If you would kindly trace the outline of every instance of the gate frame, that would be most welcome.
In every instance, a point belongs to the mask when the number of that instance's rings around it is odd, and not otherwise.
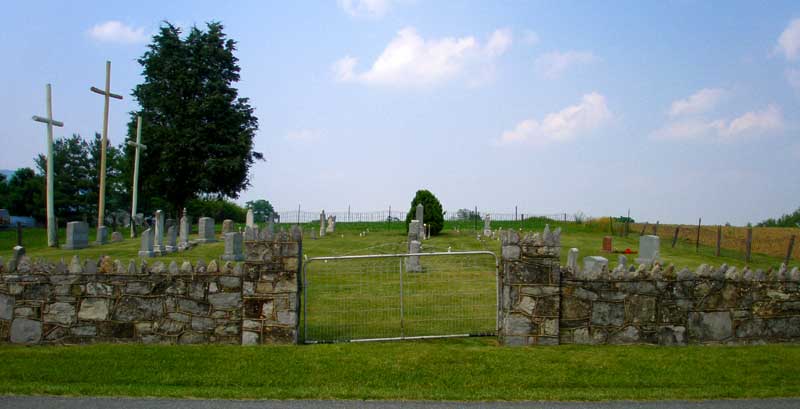
[[[302,304],[303,314],[303,344],[344,343],[407,340],[451,338],[468,337],[475,336],[470,334],[460,334],[413,336],[403,336],[403,295],[402,288],[403,267],[400,268],[400,289],[401,337],[371,338],[326,342],[322,341],[310,341],[306,340],[307,332],[307,306],[308,302],[307,291],[308,286],[307,279],[307,271],[308,265],[315,260],[326,261],[379,258],[397,258],[401,259],[413,256],[482,255],[491,255],[495,261],[495,284],[496,288],[495,295],[496,306],[495,323],[495,335],[499,335],[500,327],[501,284],[500,269],[500,261],[496,253],[488,250],[476,250],[472,251],[446,252],[377,254],[367,255],[335,256],[329,256],[311,257],[303,262],[302,273],[302,283],[303,300]]]

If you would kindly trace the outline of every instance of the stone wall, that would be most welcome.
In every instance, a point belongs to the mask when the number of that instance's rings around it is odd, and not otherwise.
[[[501,236],[502,246],[502,257],[499,323],[500,327],[499,336],[501,342],[507,345],[524,345],[537,344],[554,345],[559,343],[560,288],[561,272],[559,265],[560,241],[560,229],[552,233],[547,227],[543,234],[535,234],[522,237],[513,230],[503,232]]]
[[[4,264],[0,258],[0,342],[31,344],[69,344],[103,342],[116,343],[154,343],[177,344],[213,343],[222,344],[289,343],[297,341],[298,275],[302,242],[301,234],[297,231],[293,234],[259,235],[245,243],[248,259],[243,263],[220,262],[172,263],[155,262],[149,265],[146,261],[124,263],[107,258],[97,261],[88,260],[82,261],[76,256],[69,263],[61,262],[34,261],[24,257]]]
[[[792,342],[800,342],[800,273],[796,267],[790,271],[785,267],[768,271],[739,270],[725,266],[715,268],[703,265],[694,271],[659,265],[624,268],[580,271],[576,269],[558,266],[560,248],[558,232],[550,233],[548,228],[544,233],[520,237],[516,232],[506,232],[503,236],[500,341],[508,345],[549,344],[647,344],[670,345],[707,344],[750,344]]]

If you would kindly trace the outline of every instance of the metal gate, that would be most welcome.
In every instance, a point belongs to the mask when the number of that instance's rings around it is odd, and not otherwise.
[[[466,251],[460,252],[372,255],[311,258],[304,263],[303,276],[303,338],[305,343],[347,342],[493,335],[497,334],[498,294],[498,259],[491,251]]]

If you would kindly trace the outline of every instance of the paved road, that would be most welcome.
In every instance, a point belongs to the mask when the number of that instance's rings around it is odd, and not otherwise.
[[[0,408],[31,409],[168,409],[206,409],[219,408],[242,409],[330,409],[401,409],[442,409],[477,408],[519,409],[523,408],[540,409],[619,409],[624,408],[647,409],[800,409],[800,399],[742,400],[732,400],[692,402],[682,401],[642,402],[613,402],[593,403],[573,402],[480,402],[476,403],[454,402],[404,402],[382,401],[250,401],[204,400],[140,399],[116,398],[69,398],[47,397],[0,397]]]

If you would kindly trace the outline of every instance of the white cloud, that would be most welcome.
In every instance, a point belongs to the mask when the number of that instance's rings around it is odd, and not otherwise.
[[[513,37],[510,29],[497,29],[491,36],[487,43],[486,48],[487,54],[492,57],[498,56],[504,54],[508,49],[511,46]]]
[[[732,141],[747,137],[756,137],[781,131],[785,128],[783,116],[779,106],[771,104],[759,111],[750,111],[730,120],[723,119],[705,120],[697,118],[672,122],[652,134],[653,139],[670,140],[683,140],[704,139],[712,141],[725,142]]]
[[[556,51],[544,54],[538,57],[535,62],[536,69],[545,77],[553,79],[559,77],[567,70],[574,66],[589,64],[599,60],[593,53],[586,51],[574,51],[561,52]]]
[[[797,60],[800,55],[800,19],[793,19],[779,37],[777,46],[775,47],[776,52],[782,53],[787,60]]]
[[[146,42],[147,36],[145,33],[145,29],[141,27],[135,28],[116,20],[111,20],[93,26],[88,32],[89,36],[98,41],[104,42],[128,44]]]
[[[540,39],[540,38],[537,33],[531,30],[524,30],[523,33],[522,38],[522,42],[529,45],[534,45],[539,43]]]
[[[390,0],[337,0],[338,6],[350,15],[354,17],[381,18],[388,12],[391,4]]]
[[[580,103],[565,108],[558,112],[548,114],[540,121],[533,119],[524,120],[518,123],[514,129],[504,132],[497,142],[502,145],[517,143],[528,143],[536,145],[542,145],[553,142],[561,142],[571,140],[580,134],[590,132],[602,126],[611,119],[612,114],[608,108],[604,96],[595,92],[583,96]]]
[[[285,135],[285,139],[295,142],[308,143],[317,141],[324,135],[323,131],[315,129],[299,129],[295,130],[291,130]]]
[[[482,66],[491,65],[493,60],[506,52],[512,43],[511,30],[501,29],[494,32],[484,47],[472,36],[457,38],[448,37],[437,39],[423,39],[412,26],[399,31],[368,70],[360,73],[355,71],[358,60],[351,56],[344,57],[333,64],[332,69],[337,82],[358,82],[370,85],[407,86],[405,85],[419,86],[432,85],[450,80],[461,75],[481,76],[472,72]]]
[[[750,111],[728,122],[720,121],[719,128],[720,135],[724,137],[735,137],[741,135],[753,135],[770,132],[779,131],[784,128],[784,123],[782,113],[779,107],[775,105],[770,105],[760,111]]]
[[[677,116],[704,113],[714,108],[717,104],[725,95],[726,91],[718,88],[706,88],[698,91],[686,99],[677,100],[672,103],[669,113],[669,115],[673,117]]]

